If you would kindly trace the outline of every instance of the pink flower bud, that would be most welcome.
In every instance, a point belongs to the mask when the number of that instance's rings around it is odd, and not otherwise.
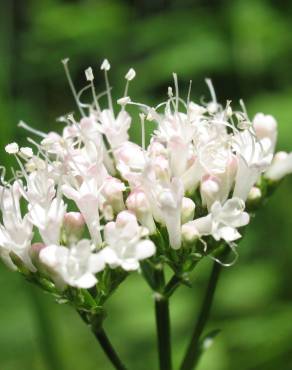
[[[85,226],[85,221],[81,213],[77,212],[69,212],[64,215],[63,225],[64,229],[67,240],[71,243],[77,242],[81,237],[83,233]]]
[[[105,184],[102,190],[102,193],[106,199],[106,203],[110,205],[112,207],[113,211],[117,213],[121,211],[126,208],[125,207],[123,197],[123,193],[126,189],[126,188],[123,182],[122,183],[119,179],[112,177],[107,177],[105,181]]]
[[[151,209],[151,207],[146,196],[146,195],[143,190],[139,189],[135,189],[135,190],[131,192],[127,199],[126,203],[127,207],[130,211],[134,212],[140,224],[148,229],[150,234],[154,233],[156,229],[155,223],[153,217]]]
[[[122,228],[129,223],[137,221],[135,216],[132,212],[128,211],[122,211],[117,215],[116,222],[116,226]]]
[[[33,243],[31,246],[30,253],[31,251],[31,258],[33,259],[37,259],[39,255],[40,251],[46,247],[44,243],[37,242],[39,243]]]

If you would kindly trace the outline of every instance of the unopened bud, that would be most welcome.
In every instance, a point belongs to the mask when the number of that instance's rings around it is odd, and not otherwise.
[[[193,220],[195,212],[195,204],[192,199],[185,197],[184,197],[182,201],[181,221],[182,223],[183,224],[184,224],[189,221]]]
[[[220,188],[218,182],[215,178],[209,177],[208,177],[204,179],[203,180],[201,184],[200,191],[203,205],[210,209],[213,203],[218,199]]]
[[[262,113],[257,113],[254,118],[253,121],[253,125],[258,139],[269,138],[274,141],[274,138],[277,132],[277,122],[275,118],[271,115],[265,115]]]
[[[82,214],[79,212],[69,212],[65,214],[63,224],[65,234],[66,238],[70,244],[76,242],[81,239],[85,226],[85,221]]]
[[[39,242],[37,243],[33,243],[31,246],[30,251],[30,255],[32,262],[36,265],[38,265],[39,261],[39,255],[42,249],[44,249],[46,247],[45,244]]]
[[[137,189],[133,191],[132,191],[128,197],[126,203],[127,207],[130,211],[134,212],[141,225],[142,225],[148,229],[150,234],[152,234],[155,232],[156,228],[151,209],[151,207],[146,196],[146,195],[143,190]]]
[[[275,155],[271,165],[266,172],[265,175],[266,178],[275,182],[280,180],[287,175],[292,173],[292,153],[280,152],[279,152],[275,154]]]
[[[126,189],[126,188],[123,182],[116,178],[112,177],[108,177],[105,181],[105,184],[102,190],[102,194],[104,195],[106,199],[106,203],[112,206],[113,210],[113,211],[117,213],[121,211],[125,208],[124,203],[123,197],[123,193]]]
[[[200,235],[199,234],[198,230],[192,225],[189,223],[187,223],[182,226],[182,241],[188,244],[193,242],[198,239]]]
[[[252,187],[248,195],[248,201],[256,201],[260,199],[262,195],[262,194],[261,190],[257,187],[253,186],[255,187]]]
[[[116,222],[116,226],[122,228],[128,224],[128,223],[136,221],[136,217],[135,216],[132,212],[126,211],[122,211],[117,215]]]

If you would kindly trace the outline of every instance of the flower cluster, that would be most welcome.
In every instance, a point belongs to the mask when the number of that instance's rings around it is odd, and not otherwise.
[[[6,152],[15,156],[19,168],[10,181],[2,180],[0,205],[2,214],[0,226],[0,255],[3,261],[13,269],[25,269],[48,279],[61,291],[67,287],[90,288],[96,285],[102,273],[112,269],[120,269],[127,272],[140,269],[142,260],[161,259],[175,269],[177,264],[198,256],[211,255],[222,243],[234,249],[234,242],[241,237],[241,229],[250,222],[250,205],[260,202],[268,193],[268,188],[292,171],[292,154],[281,152],[274,154],[277,136],[277,122],[272,116],[259,113],[251,120],[241,102],[241,110],[233,110],[229,101],[224,107],[218,103],[211,82],[206,80],[212,97],[210,102],[198,104],[187,98],[186,102],[179,96],[177,78],[174,74],[174,89],[169,88],[167,100],[155,107],[133,102],[128,95],[129,82],[137,75],[131,68],[125,76],[126,82],[125,94],[118,100],[119,112],[114,111],[108,76],[110,65],[106,59],[100,66],[105,75],[106,91],[99,95],[95,93],[93,69],[89,68],[84,72],[88,83],[80,93],[76,92],[65,60],[63,64],[82,118],[77,120],[72,114],[61,118],[65,125],[62,134],[51,132],[47,134],[34,130],[21,121],[21,125],[42,138],[40,142],[29,139],[31,147],[19,147],[15,142],[6,146]],[[141,130],[141,146],[129,140],[129,129],[134,119],[127,111],[128,106],[136,106],[140,111],[138,122]],[[149,143],[145,135],[145,125],[150,121],[156,126]],[[92,91],[92,103],[81,102],[82,93]],[[101,108],[103,98],[107,98],[107,108]]]

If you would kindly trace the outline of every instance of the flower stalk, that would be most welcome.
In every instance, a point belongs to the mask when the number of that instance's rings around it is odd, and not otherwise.
[[[127,370],[126,366],[124,365],[115,349],[112,344],[102,325],[103,318],[99,314],[93,315],[95,314],[89,315],[81,310],[77,310],[81,318],[86,324],[90,326],[92,332],[99,343],[101,347],[108,359],[116,370]]]
[[[155,294],[155,314],[156,322],[157,338],[159,361],[159,370],[172,370],[171,341],[170,312],[169,314],[169,298],[162,293],[165,287],[165,280],[164,273],[163,269],[160,267],[155,270],[155,276],[158,290]]]
[[[179,370],[192,370],[198,362],[199,358],[201,354],[201,350],[200,339],[209,317],[216,289],[221,270],[223,265],[219,264],[218,262],[214,261],[213,266],[207,287],[198,318],[195,325],[194,330],[181,366]]]
[[[104,329],[100,328],[101,329],[97,330],[92,329],[93,333],[107,357],[112,364],[115,369],[118,370],[126,370],[125,366],[122,362],[109,339]]]

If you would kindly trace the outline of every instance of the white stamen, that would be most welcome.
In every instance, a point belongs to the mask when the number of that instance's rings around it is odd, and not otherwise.
[[[83,110],[79,103],[77,93],[71,77],[68,66],[69,58],[65,58],[67,59],[63,59],[62,61],[67,79],[72,93],[78,108],[81,115],[84,117],[85,115]]]
[[[19,151],[19,147],[17,143],[13,142],[14,143],[11,143],[5,146],[5,151],[9,154],[17,154]]]
[[[105,58],[101,65],[100,69],[105,71],[109,71],[111,67],[109,61],[106,59]]]
[[[124,106],[131,102],[131,101],[130,97],[126,96],[124,97],[123,97],[117,100],[117,103],[122,106]]]
[[[125,79],[129,81],[133,80],[135,78],[136,74],[135,70],[132,68],[131,67],[125,76]]]
[[[94,79],[93,71],[91,67],[89,67],[85,70],[85,74],[87,81],[93,81]]]
[[[141,124],[141,141],[143,150],[145,150],[146,147],[145,142],[145,117],[146,117],[144,113],[140,113],[139,116],[140,116]]]
[[[31,127],[24,122],[22,121],[21,120],[18,124],[18,127],[23,128],[28,131],[34,134],[44,138],[47,136],[46,134],[42,132]]]

